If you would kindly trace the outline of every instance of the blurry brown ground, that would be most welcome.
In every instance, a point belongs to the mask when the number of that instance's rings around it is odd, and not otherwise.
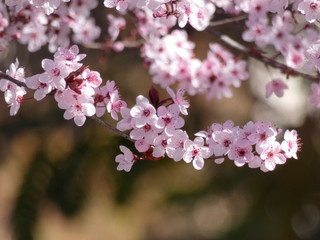
[[[320,147],[318,115],[306,116],[303,125],[297,127],[304,144],[298,161],[290,160],[283,166],[278,166],[274,172],[264,173],[256,169],[236,168],[230,160],[221,165],[208,161],[202,171],[197,171],[189,164],[183,162],[175,163],[167,158],[158,162],[141,161],[134,165],[130,173],[116,171],[115,156],[120,153],[119,144],[131,145],[89,118],[83,128],[76,127],[74,123],[63,119],[63,111],[59,110],[52,98],[48,97],[39,103],[32,100],[24,102],[17,116],[11,117],[4,101],[0,102],[0,215],[0,240],[11,240],[15,239],[28,240],[93,240],[222,239],[320,239],[319,223],[320,219],[319,207],[320,203],[319,151]],[[247,80],[239,89],[233,89],[235,96],[231,99],[205,101],[205,96],[190,97],[191,107],[186,120],[186,128],[190,136],[214,122],[223,122],[230,119],[240,126],[252,119],[252,112],[259,99],[251,94]],[[146,96],[151,85],[151,78],[143,67],[138,50],[127,50],[120,54],[110,53],[103,65],[98,64],[99,51],[88,51],[85,63],[102,74],[104,80],[116,80],[123,98],[132,107],[137,95],[142,94]],[[1,58],[1,70],[5,70],[17,55],[29,75],[41,72],[40,60],[45,57],[52,58],[44,49],[38,53],[26,55],[24,48],[13,45],[7,56]],[[197,43],[196,56],[204,59],[209,43],[216,40],[206,33],[193,33],[190,38]],[[166,97],[166,93],[161,90],[161,96]],[[108,116],[107,121],[116,124]],[[32,68],[27,64],[32,61]]]

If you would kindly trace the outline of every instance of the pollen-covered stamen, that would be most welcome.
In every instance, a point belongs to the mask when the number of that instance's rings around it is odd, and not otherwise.
[[[296,145],[297,143],[297,151],[301,151],[301,148],[303,144],[301,141],[301,138],[297,138]]]
[[[242,148],[238,153],[238,154],[240,157],[244,157],[246,153]]]
[[[53,76],[60,76],[61,72],[59,68],[54,68],[52,71]]]
[[[75,107],[77,111],[82,111],[82,105],[80,104],[76,104]]]
[[[168,144],[166,139],[165,139],[163,140],[162,140],[161,144],[163,147],[167,147]]]
[[[266,133],[262,133],[260,136],[260,140],[263,141],[267,139],[267,137]]]
[[[313,10],[317,9],[318,5],[317,3],[313,2],[310,3],[310,8]]]
[[[18,103],[22,103],[24,99],[22,96],[17,96],[16,100]]]
[[[151,126],[152,125],[146,124],[143,128],[145,132],[149,132],[151,130]]]
[[[192,155],[193,157],[198,156],[200,152],[199,149],[195,148],[192,150]]]
[[[161,119],[163,119],[163,120],[166,124],[170,124],[170,123],[172,119],[168,116],[165,117]]]
[[[267,156],[270,158],[274,157],[274,153],[275,152],[271,151],[267,153]]]
[[[224,148],[225,147],[229,147],[231,145],[231,141],[229,140],[225,140],[223,143]]]
[[[151,113],[149,109],[145,109],[143,112],[143,116],[148,117],[150,114]]]

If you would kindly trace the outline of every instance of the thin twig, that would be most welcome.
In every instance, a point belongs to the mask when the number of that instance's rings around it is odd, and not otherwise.
[[[251,50],[237,42],[228,36],[220,33],[220,32],[215,30],[211,28],[206,29],[214,35],[226,45],[231,48],[235,50],[240,51],[243,55],[251,57],[260,61],[275,68],[281,69],[283,73],[293,76],[298,76],[298,75],[306,79],[313,81],[318,81],[320,80],[319,76],[317,76],[301,72],[294,69],[282,63],[278,62],[271,58],[264,56],[263,53],[257,50]]]
[[[87,44],[83,44],[84,47],[90,49],[95,49],[102,50],[111,49],[113,48],[113,44],[111,43],[97,42],[95,43]],[[121,41],[125,48],[134,48],[141,47],[143,45],[143,41],[135,40],[137,41]]]
[[[123,132],[122,132],[109,124],[99,118],[95,116],[90,117],[101,125],[108,128],[121,136],[128,140],[132,142],[136,142],[134,140],[130,138],[130,136],[126,134]]]
[[[208,25],[211,27],[217,27],[226,25],[234,23],[237,23],[246,19],[247,19],[247,15],[242,15],[238,16],[231,18],[221,20],[212,22]]]

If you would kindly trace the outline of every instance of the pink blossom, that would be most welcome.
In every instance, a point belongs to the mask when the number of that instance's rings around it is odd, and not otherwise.
[[[281,150],[281,145],[277,142],[273,142],[273,143],[269,145],[266,149],[264,149],[260,155],[261,159],[264,161],[264,165],[267,170],[272,171],[275,169],[276,164],[283,164],[286,162],[286,158],[283,154]]]
[[[4,92],[4,98],[6,102],[10,108],[10,116],[15,116],[20,108],[20,105],[23,100],[23,96],[27,93],[24,87],[20,87],[14,83],[10,81],[4,79],[0,79],[0,90]],[[24,82],[25,82],[24,73],[25,75],[24,70],[23,68],[19,68],[19,62],[17,58],[15,62],[16,63],[11,63],[9,68],[6,72],[6,74],[14,78],[19,81]]]
[[[134,128],[130,133],[130,138],[134,140],[137,140],[144,139],[146,143],[150,144],[151,145],[153,144],[154,140],[158,135],[158,134],[162,131],[156,127],[156,126],[148,124],[147,124],[142,127],[138,128]]]
[[[175,161],[179,161],[182,159],[185,152],[186,151],[184,146],[187,139],[188,140],[189,138],[186,132],[181,130],[182,129],[177,129],[179,130],[176,130],[172,137],[169,139],[168,140],[167,151],[167,155]]]
[[[243,146],[243,144],[241,144],[236,143],[231,149],[228,153],[228,157],[230,160],[234,160],[235,165],[239,167],[244,165],[244,164],[249,162],[253,159],[254,155],[252,152],[252,148],[251,146],[241,147],[239,146],[241,145]]]
[[[121,18],[117,18],[110,14],[109,15],[108,13],[107,18],[110,23],[109,27],[108,28],[108,32],[111,37],[111,41],[115,41],[118,36],[120,32],[120,31],[124,29],[126,25],[125,19],[120,17]]]
[[[73,38],[74,42],[84,44],[92,44],[100,35],[101,30],[100,27],[96,26],[95,21],[93,18],[89,18],[89,19],[81,15],[76,17],[76,21],[71,24],[72,29],[74,33]]]
[[[26,84],[28,88],[36,90],[34,93],[34,99],[36,99],[38,101],[42,100],[45,96],[53,90],[53,86],[49,84],[47,84],[40,82],[40,78],[41,74],[37,74],[28,78],[26,78]]]
[[[210,152],[208,148],[204,146],[204,142],[203,138],[199,137],[198,137],[193,140],[195,141],[187,140],[186,139],[185,145],[185,149],[186,151],[183,156],[184,161],[188,163],[193,162],[193,165],[195,169],[200,170],[203,168],[204,164],[204,158],[208,158],[210,156]]]
[[[61,109],[65,109],[66,110],[63,116],[67,120],[74,118],[74,121],[77,126],[81,126],[85,123],[87,115],[89,117],[94,115],[96,111],[94,105],[93,106],[94,100],[89,96],[83,95],[79,95],[70,89],[68,89],[63,92],[59,98],[55,98],[58,100],[58,105]]]
[[[320,73],[320,40],[313,44],[306,50],[306,54],[305,54],[307,62],[305,65],[305,67],[312,68],[310,67],[315,67]]]
[[[132,169],[131,168],[135,161],[135,157],[133,154],[127,147],[120,145],[120,150],[124,153],[122,154],[117,155],[115,161],[120,164],[118,164],[117,169],[119,171],[123,170],[127,172],[128,172]]]
[[[269,98],[272,94],[273,93],[278,97],[282,97],[284,93],[284,89],[288,89],[288,88],[287,84],[282,81],[283,80],[278,78],[273,80],[266,85],[266,98]]]
[[[136,127],[140,128],[147,124],[153,125],[158,121],[158,117],[156,115],[156,111],[154,107],[150,104],[148,99],[141,95],[139,95],[136,100],[136,104],[130,111],[130,113],[133,119],[133,123]]]
[[[131,124],[132,118],[130,113],[130,109],[126,107],[122,107],[120,110],[121,116],[122,116],[122,120],[120,120],[117,124],[117,129],[119,129],[121,131],[129,130],[133,128],[133,125]]]
[[[174,134],[175,130],[180,128],[183,127],[185,122],[184,119],[179,116],[180,111],[178,105],[174,104],[172,104],[167,108],[163,106],[160,106],[157,111],[157,114],[159,118],[157,123],[156,125],[161,129],[165,128],[164,129],[164,131],[168,136],[172,136]]]
[[[66,83],[65,78],[71,73],[71,69],[67,68],[64,62],[58,60],[54,61],[50,59],[45,59],[43,60],[42,61],[42,67],[45,71],[44,73],[40,75],[39,80],[41,82],[45,84],[52,84],[53,87],[58,89],[63,91],[66,87]]]
[[[187,115],[187,108],[191,107],[190,106],[189,101],[185,100],[183,94],[184,96],[185,90],[183,89],[178,89],[177,94],[175,94],[171,88],[167,87],[167,91],[173,100],[175,104],[179,107],[181,113],[185,115]]]
[[[251,134],[248,138],[251,141],[255,144],[256,144],[256,151],[260,154],[267,147],[275,141],[277,133],[277,130],[272,126],[270,122],[266,121],[264,122],[260,122],[256,123],[256,131]]]
[[[213,151],[216,156],[222,156],[228,153],[236,142],[237,137],[233,131],[229,129],[225,129],[221,131],[214,132],[213,137],[214,140],[217,144],[213,146]]]
[[[144,140],[146,139],[141,138],[143,139],[140,139],[136,141],[135,142],[135,148],[140,152],[145,152],[150,148],[150,144],[149,144]]]
[[[286,130],[285,134],[284,135],[284,140],[281,144],[281,147],[284,152],[285,152],[285,156],[288,158],[293,158],[297,159],[297,152],[299,149],[299,142],[298,135],[296,130],[291,130],[293,131]]]
[[[315,21],[316,20],[320,20],[320,1],[318,0],[303,0],[298,6],[298,10],[301,11],[302,14],[305,14],[305,17],[307,21],[311,23]]]
[[[164,157],[166,152],[166,150],[168,143],[168,139],[170,138],[164,131],[163,133],[155,138],[153,142],[154,148],[152,154],[155,157]]]
[[[247,30],[243,32],[242,37],[245,41],[251,42],[255,42],[259,47],[264,47],[269,41],[269,34],[271,30],[271,29],[268,25],[268,19],[264,18],[258,18],[260,19],[256,19],[252,20],[250,19],[246,21],[246,24],[248,28]]]

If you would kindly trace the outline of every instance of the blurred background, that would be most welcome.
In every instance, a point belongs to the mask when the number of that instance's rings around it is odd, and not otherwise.
[[[191,105],[185,127],[190,137],[199,130],[205,130],[211,123],[231,120],[242,126],[249,121],[269,120],[278,127],[297,130],[303,142],[302,151],[298,153],[299,160],[290,160],[284,165],[276,167],[274,172],[264,173],[257,169],[250,169],[246,166],[238,169],[230,160],[220,165],[207,161],[202,171],[196,171],[191,164],[164,159],[160,161],[138,161],[129,173],[116,171],[115,156],[120,153],[119,145],[123,144],[133,149],[133,145],[89,118],[81,129],[71,121],[63,120],[63,114],[52,97],[47,97],[41,102],[30,100],[23,103],[17,116],[11,117],[3,99],[0,103],[0,240],[124,240],[203,239],[228,240],[232,239],[315,240],[320,238],[320,136],[319,113],[308,106],[309,82],[296,78],[288,79],[289,89],[281,99],[272,96],[267,102],[264,98],[265,83],[280,75],[279,71],[269,68],[258,62],[249,59],[248,70],[252,77],[238,89],[233,89],[234,97],[229,99],[205,101],[205,96],[189,97]],[[123,99],[132,107],[138,94],[147,95],[152,83],[148,70],[142,67],[142,60],[138,49],[128,49],[121,53],[107,53],[104,64],[99,61],[100,51],[80,48],[87,56],[83,63],[100,72],[104,80],[115,80]],[[17,56],[28,76],[41,72],[41,59],[53,57],[45,48],[35,53],[28,53],[25,46],[12,43],[9,48],[0,53],[0,70],[5,71]],[[190,29],[190,39],[196,42],[196,58],[205,59],[209,42],[218,41],[207,32],[195,32]],[[232,26],[223,30],[238,35],[242,29]],[[98,15],[98,22],[104,23],[106,11]],[[166,93],[157,86],[162,98],[168,97]],[[105,116],[106,121],[115,126],[116,122]]]

